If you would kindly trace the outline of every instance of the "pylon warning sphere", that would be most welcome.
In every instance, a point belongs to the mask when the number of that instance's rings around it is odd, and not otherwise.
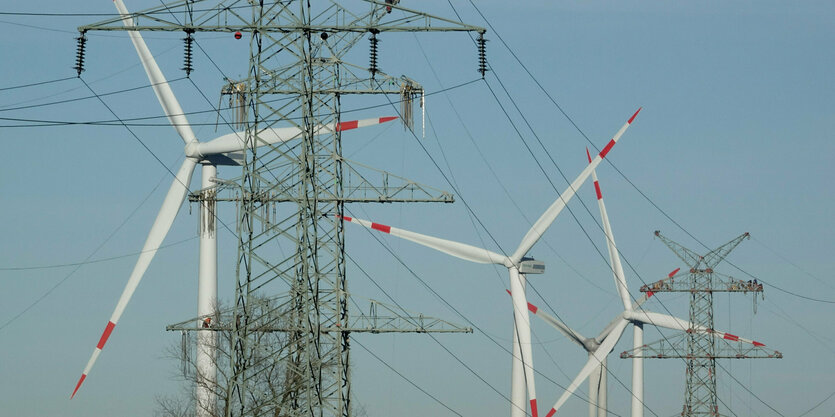
[[[242,33],[240,31],[236,31],[234,35],[235,39],[241,39],[242,37]]]

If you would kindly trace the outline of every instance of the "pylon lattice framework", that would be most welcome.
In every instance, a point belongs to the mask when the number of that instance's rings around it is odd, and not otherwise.
[[[762,294],[762,285],[739,281],[715,272],[714,268],[726,258],[750,234],[746,232],[703,256],[665,237],[658,230],[654,234],[690,268],[677,276],[675,271],[665,279],[641,287],[640,291],[649,294],[664,292],[690,292],[689,320],[691,327],[682,335],[661,340],[621,354],[621,358],[641,357],[646,358],[684,358],[686,363],[685,399],[681,416],[720,416],[716,386],[716,370],[715,359],[720,358],[744,359],[761,358],[783,358],[780,352],[767,350],[763,344],[755,341],[747,344],[735,343],[740,340],[737,336],[726,333],[719,339],[714,331],[714,317],[713,292],[751,292],[756,303],[756,296]]]
[[[341,134],[338,128],[323,134],[314,127],[339,123],[342,96],[356,94],[402,94],[402,82],[385,74],[342,61],[345,55],[369,32],[379,36],[386,32],[468,32],[485,33],[485,29],[398,6],[399,1],[351,1],[360,12],[333,2],[286,1],[276,2],[231,0],[217,2],[184,0],[131,14],[136,24],[126,29],[119,17],[79,28],[83,38],[87,31],[182,31],[194,38],[200,32],[249,33],[249,70],[240,92],[246,99],[246,151],[236,199],[239,205],[236,233],[239,237],[234,306],[229,321],[234,353],[222,411],[223,415],[348,416],[352,415],[349,362],[350,334],[343,223],[341,217],[346,202],[368,202],[367,190],[390,190],[389,184],[376,185],[363,182],[346,189],[344,172],[358,172],[342,157]],[[416,183],[393,188],[396,195],[380,195],[376,201],[452,201],[448,192],[435,197]],[[265,146],[259,134],[279,123],[289,123],[304,131],[300,140]],[[287,344],[279,349],[258,345],[263,328],[285,328]],[[255,382],[266,372],[275,372],[277,362],[282,373],[282,393],[266,393]],[[262,308],[263,295],[283,293],[292,301],[277,303],[284,308],[274,311]],[[402,197],[405,189],[422,196]],[[279,94],[293,100],[273,100]]]

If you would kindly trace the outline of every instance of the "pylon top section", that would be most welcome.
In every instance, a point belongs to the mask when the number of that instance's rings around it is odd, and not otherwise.
[[[736,279],[730,276],[715,272],[714,267],[727,257],[729,253],[739,245],[742,240],[750,237],[749,233],[745,233],[720,246],[703,256],[661,235],[660,231],[655,231],[655,235],[683,261],[691,268],[683,270],[680,268],[673,271],[665,278],[649,284],[643,285],[639,290],[650,295],[660,292],[692,292],[696,291],[719,292],[736,292],[762,294],[763,290],[763,285],[754,280],[745,281]],[[712,278],[710,288],[694,288],[693,283],[686,277],[692,274],[710,274]]]
[[[726,243],[720,246],[704,255],[701,255],[690,249],[661,235],[660,231],[655,231],[654,234],[683,261],[693,270],[701,270],[704,272],[710,272],[723,260],[745,239],[751,236],[746,232]]]
[[[486,33],[486,28],[470,25],[450,19],[432,15],[395,4],[372,0],[361,0],[375,8],[400,11],[397,15],[389,14],[387,18],[375,23],[362,21],[357,14],[334,2],[326,2],[324,8],[339,12],[345,12],[345,20],[338,24],[306,24],[299,20],[276,20],[266,24],[253,25],[250,10],[252,6],[249,2],[226,0],[186,0],[162,5],[132,13],[126,18],[120,16],[78,27],[79,32],[116,30],[159,31],[221,32],[233,33],[238,32],[282,33],[300,31],[320,33],[352,32],[359,33],[449,31]],[[288,8],[287,2],[263,2],[262,7],[280,11]],[[128,27],[122,22],[126,19],[133,19],[134,24]]]

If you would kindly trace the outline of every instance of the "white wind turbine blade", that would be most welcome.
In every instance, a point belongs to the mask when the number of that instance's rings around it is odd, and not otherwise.
[[[590,358],[563,394],[548,413],[546,417],[552,417],[556,412],[593,371],[600,367],[606,357],[611,351],[620,338],[624,330],[629,322],[625,319],[621,318],[617,325],[600,346]]]
[[[604,148],[568,187],[541,216],[523,238],[517,249],[511,257],[514,263],[518,263],[521,259],[541,237],[550,226],[566,205],[586,180],[591,173],[601,162],[631,124],[641,110],[640,107],[625,124],[620,129]]]
[[[425,235],[381,224],[346,216],[340,216],[346,221],[396,236],[439,251],[468,261],[477,263],[496,264],[508,266],[511,265],[508,258],[504,256],[488,250],[461,243]]]
[[[199,155],[206,156],[230,152],[235,152],[244,150],[245,146],[245,132],[234,132],[200,144],[196,148]],[[297,127],[285,127],[281,128],[275,128],[265,129],[259,132],[258,137],[260,139],[256,146],[262,146],[285,142],[300,137],[302,130]],[[385,123],[397,119],[397,117],[388,116],[390,117],[383,117],[341,122],[336,125],[336,131],[343,131],[375,125]],[[316,135],[330,133],[334,131],[333,123],[322,125],[314,131]]]
[[[154,256],[167,234],[188,192],[188,188],[196,163],[195,159],[187,158],[179,170],[166,196],[159,212],[151,228],[141,253],[112,315],[70,398],[75,395],[97,359],[114,328],[118,322],[132,296]]]
[[[711,334],[715,337],[721,339],[749,344],[760,347],[766,346],[764,344],[753,340],[740,337],[720,330],[710,329],[704,326],[691,324],[688,320],[683,319],[665,314],[646,311],[636,311],[626,314],[626,318],[630,320],[678,331],[687,331],[692,328],[698,332]]]
[[[586,339],[583,335],[567,326],[565,323],[546,312],[540,309],[532,303],[528,302],[528,310],[564,335],[566,338],[582,347],[584,349],[588,350],[588,347],[583,343]],[[512,296],[511,291],[506,292]]]
[[[197,140],[182,109],[169,85],[144,41],[139,31],[127,31],[134,45],[154,91],[169,121],[187,145]],[[121,17],[125,27],[130,27],[135,25],[134,21],[122,0],[114,0],[115,5]]]
[[[672,316],[643,310],[641,311],[630,311],[625,313],[624,315],[626,319],[669,329],[681,331],[687,331],[690,327],[690,321]],[[696,330],[701,330],[706,329],[702,326],[696,326]]]
[[[630,309],[631,303],[623,270],[618,250],[615,242],[613,233],[606,209],[598,179],[596,174],[596,170],[592,170],[592,177],[595,189],[604,232],[606,237],[608,253],[617,291],[620,296],[624,309]],[[586,151],[589,162],[593,161],[587,147]]]

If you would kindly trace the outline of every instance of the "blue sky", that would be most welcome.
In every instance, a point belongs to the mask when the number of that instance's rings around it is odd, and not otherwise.
[[[629,265],[626,276],[632,293],[682,264],[651,234],[655,229],[693,249],[706,251],[688,232],[712,248],[746,231],[753,235],[728,258],[734,265],[780,288],[811,298],[835,301],[832,230],[835,93],[834,6],[831,2],[483,1],[476,4],[521,61],[595,145],[601,147],[640,105],[642,113],[598,172],[618,245]],[[10,127],[19,122],[2,119],[0,131],[5,157],[0,169],[0,236],[0,403],[6,416],[152,415],[155,397],[179,391],[178,363],[164,356],[180,335],[164,332],[164,326],[196,315],[196,212],[184,207],[165,243],[178,243],[159,252],[82,391],[72,402],[67,399],[129,275],[138,252],[171,180],[169,172],[121,126]],[[585,166],[585,139],[545,96],[490,29],[487,55],[493,71],[483,80],[427,98],[427,152],[397,124],[344,134],[343,147],[348,158],[448,191],[447,177],[460,192],[453,205],[350,205],[352,215],[432,235],[509,252],[557,193],[567,185],[548,156],[570,180]],[[402,307],[457,322],[471,321],[483,331],[461,335],[356,335],[356,340],[463,416],[504,414],[510,405],[478,377],[508,395],[510,356],[490,339],[510,347],[511,312],[504,271],[460,261],[407,242],[381,237],[410,269],[389,255],[365,229],[346,224],[347,251]],[[833,393],[835,367],[834,304],[806,300],[769,286],[754,315],[750,295],[716,295],[716,327],[763,342],[785,354],[784,360],[721,361],[719,391],[728,415],[800,415]],[[594,217],[576,199],[559,219],[531,253],[547,263],[547,274],[532,278],[531,302],[552,307],[568,324],[594,335],[619,312],[610,272],[595,247],[606,254],[591,186],[578,193]],[[31,17],[2,14],[0,88],[74,76],[75,28],[100,17]],[[477,79],[475,46],[462,34],[382,35],[380,68],[393,75],[406,74],[433,92]],[[356,346],[352,353],[355,396],[370,414],[445,415],[446,411]],[[9,109],[90,95],[82,82],[72,79],[24,89],[0,90],[0,118],[84,121],[113,119],[95,99],[56,105]],[[181,35],[154,34],[145,37],[186,112],[211,109],[201,91],[216,105],[222,76],[202,53],[196,53],[194,85],[183,77]],[[98,94],[148,84],[125,33],[90,35],[84,78]],[[567,385],[585,361],[585,355],[546,325],[533,319],[536,368],[561,385]],[[646,367],[647,416],[679,414],[684,390],[683,361],[647,360]],[[205,34],[197,39],[228,76],[245,74],[248,43],[223,34]],[[134,132],[165,165],[175,170],[183,157],[182,143],[169,126],[135,127]],[[628,331],[610,356],[610,406],[615,415],[628,415],[630,363],[615,355],[632,345]],[[162,115],[155,96],[148,88],[104,97],[120,118]],[[50,0],[3,5],[1,12],[113,13],[111,1],[64,3]],[[235,237],[221,234],[220,295],[229,299],[233,293]],[[359,298],[387,298],[352,264],[348,265],[350,289]],[[687,297],[663,295],[647,304],[651,310],[687,316]],[[562,391],[542,377],[537,382],[541,408],[551,405]],[[493,89],[545,169],[543,175],[489,90]],[[402,2],[440,16],[455,16],[447,2]],[[487,26],[469,2],[452,2],[466,23]],[[503,83],[548,151],[542,150],[504,93]],[[83,261],[120,257],[75,268],[15,269]],[[354,111],[342,119],[392,115],[395,109]],[[205,124],[194,129],[202,141],[228,132]],[[565,415],[585,414],[586,404],[577,398],[566,404]],[[464,315],[464,319],[412,277],[412,271]],[[343,110],[387,102],[379,100],[343,100]],[[806,415],[830,417],[835,398]],[[155,0],[126,1],[132,11],[156,6]],[[352,58],[366,66],[366,43],[361,41]],[[215,113],[189,116],[191,123],[214,123]],[[501,247],[496,247],[462,202],[466,202]],[[725,263],[717,270],[746,280],[744,273]],[[224,207],[220,219],[234,225],[234,208]],[[649,343],[662,337],[652,329],[644,337]],[[227,168],[219,174],[229,179],[239,171]]]

